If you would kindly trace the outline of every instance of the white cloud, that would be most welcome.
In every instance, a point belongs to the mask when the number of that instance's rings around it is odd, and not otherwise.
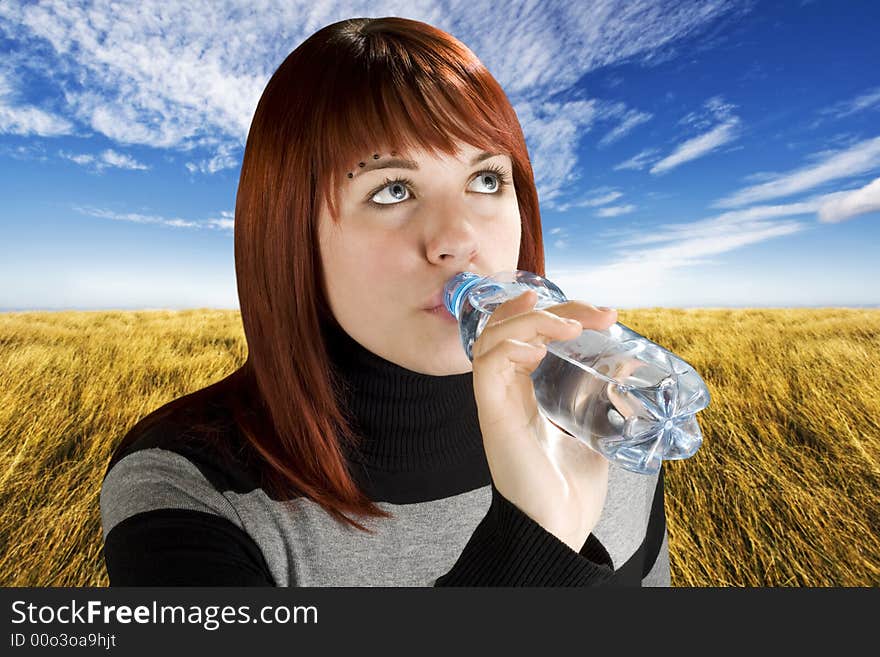
[[[71,118],[121,144],[141,144],[164,149],[210,148],[210,154],[191,157],[186,166],[192,172],[210,173],[237,165],[257,102],[270,75],[295,46],[322,26],[349,17],[375,14],[373,2],[322,3],[269,0],[258,4],[215,0],[190,0],[176,3],[165,0],[147,0],[121,5],[106,0],[78,6],[64,0],[47,0],[38,4],[10,1],[0,3],[0,28],[14,37],[16,48],[50,54],[30,62],[35,71],[47,72]],[[717,19],[737,10],[743,3],[699,2],[680,0],[623,0],[560,4],[551,11],[539,0],[511,3],[502,11],[478,12],[469,4],[400,1],[383,4],[383,15],[403,15],[428,22],[453,34],[477,53],[513,101],[527,138],[542,202],[553,199],[577,171],[577,139],[596,118],[592,101],[583,98],[550,103],[541,100],[571,89],[588,71],[639,58],[644,62],[658,61],[657,53],[685,36],[692,42],[699,31]],[[602,139],[609,144],[649,118],[647,113],[602,104],[620,123]]]
[[[588,207],[600,206],[614,201],[621,197],[622,193],[618,191],[611,191],[606,194],[589,199],[576,205]]]
[[[830,107],[820,110],[819,114],[825,118],[836,119],[840,119],[862,111],[880,108],[880,86],[868,90],[854,98],[838,102]],[[812,127],[816,127],[821,122],[820,118]]]
[[[788,173],[780,174],[766,182],[741,189],[715,202],[712,206],[723,208],[737,207],[771,199],[783,197],[806,191],[828,182],[869,172],[880,167],[880,136],[870,139],[864,140],[846,149],[826,154],[816,162]]]
[[[564,250],[568,248],[570,244],[570,239],[567,228],[558,226],[547,231],[548,237],[553,236],[552,247],[556,250]]]
[[[62,150],[57,153],[62,157],[68,159],[76,163],[84,166],[94,164],[96,160],[95,156],[88,154],[78,154],[68,153]]]
[[[659,150],[655,148],[648,148],[629,159],[614,166],[613,170],[641,170],[658,159]]]
[[[701,281],[688,274],[687,270],[697,266],[722,264],[726,262],[720,256],[740,248],[797,233],[810,228],[808,224],[790,219],[776,220],[771,218],[815,212],[819,202],[815,201],[797,208],[751,209],[689,223],[671,224],[651,228],[647,235],[630,230],[630,238],[615,240],[609,247],[603,247],[603,251],[612,250],[611,260],[606,264],[589,267],[578,266],[554,270],[550,278],[564,290],[569,298],[587,299],[593,303],[622,307],[626,305],[647,306],[670,302],[680,304],[682,299],[700,303],[706,298],[716,298],[717,294],[703,288]],[[719,305],[726,305],[727,299],[719,299]],[[751,296],[760,296],[759,290]]]
[[[651,119],[651,114],[628,108],[624,103],[590,99],[549,102],[521,101],[515,104],[515,110],[526,134],[538,190],[541,201],[545,206],[562,211],[574,205],[558,201],[569,183],[579,178],[577,171],[577,155],[579,139],[592,130],[596,123],[616,122],[616,126],[598,141],[598,147],[602,148],[620,139],[637,126]]]
[[[739,119],[733,118],[703,134],[688,140],[681,144],[669,155],[658,162],[650,169],[650,173],[655,174],[664,173],[684,163],[704,156],[719,148],[737,137],[738,133]]]
[[[26,103],[16,102],[16,94],[4,71],[0,71],[0,133],[28,136],[32,135],[47,137],[70,134],[73,130],[73,125],[65,119],[53,113]]]
[[[880,211],[880,176],[866,185],[858,189],[838,192],[826,195],[818,211],[818,215],[821,222],[830,223],[838,223],[862,214]]]
[[[23,45],[50,54],[30,64],[53,76],[57,96],[66,106],[70,118],[121,144],[141,144],[161,148],[191,149],[203,135],[219,135],[221,140],[242,145],[258,96],[268,78],[265,55],[272,44],[283,49],[288,43],[286,30],[273,23],[284,11],[252,12],[246,4],[202,2],[171,3],[150,0],[121,7],[115,3],[99,2],[81,6],[55,0],[38,4],[4,3],[0,6],[0,24]]]
[[[650,120],[653,116],[652,114],[632,109],[624,109],[621,103],[615,105],[615,109],[608,113],[609,118],[612,116],[618,118],[619,122],[617,126],[603,137],[597,144],[601,148],[610,145],[623,137],[636,127]]]
[[[150,169],[147,165],[138,162],[130,156],[125,154],[119,153],[110,149],[108,149],[102,152],[101,157],[104,162],[111,166],[127,169]]]
[[[589,280],[596,289],[614,290],[624,298],[645,298],[646,291],[627,287],[634,281],[656,287],[658,295],[665,292],[659,283],[671,280],[674,272],[700,265],[724,263],[716,257],[745,246],[813,229],[815,225],[793,219],[817,214],[822,222],[842,221],[857,215],[880,210],[880,177],[862,188],[814,196],[790,204],[757,206],[734,210],[693,222],[669,223],[651,227],[649,231],[634,229],[602,231],[598,237],[611,239],[612,260],[608,264],[582,271],[578,276]]]
[[[759,206],[726,212],[716,216],[690,222],[662,224],[651,228],[649,232],[634,230],[603,231],[601,235],[615,238],[614,247],[620,249],[628,249],[634,246],[643,246],[649,244],[683,242],[694,240],[712,239],[734,235],[747,231],[759,231],[772,226],[771,220],[780,218],[813,214],[817,211],[822,201],[821,197],[791,204],[768,206]]]
[[[719,228],[712,234],[693,235],[683,240],[673,240],[664,246],[628,253],[611,265],[608,269],[624,269],[631,266],[662,268],[678,268],[706,262],[706,256],[718,255],[746,245],[763,241],[775,237],[792,234],[803,229],[804,225],[791,221],[784,222],[748,223],[738,225],[735,229]]]
[[[579,134],[592,123],[596,110],[596,100],[563,103],[533,103],[525,101],[516,104],[515,110],[529,141],[530,158],[535,174],[535,181],[542,204],[552,207],[552,203],[570,183],[577,179],[577,155],[576,148]]]
[[[567,203],[553,205],[555,210],[562,212],[574,207],[595,207],[605,205],[619,199],[623,194],[619,191],[608,188],[593,189],[587,193],[587,197],[581,200]]]
[[[220,170],[236,167],[238,164],[238,158],[232,155],[237,148],[229,144],[219,144],[213,157],[195,162],[188,162],[184,165],[192,173],[198,171],[204,174],[212,174]]]
[[[708,99],[700,110],[691,112],[677,122],[682,125],[686,125],[696,130],[704,130],[716,123],[728,121],[735,119],[733,112],[736,106],[725,101],[722,96],[715,96]]]
[[[411,2],[399,3],[408,16],[433,23],[450,32],[473,49],[510,95],[524,95],[534,98],[569,89],[586,73],[596,69],[636,58],[649,63],[653,54],[685,36],[690,37],[713,21],[738,9],[741,3],[640,0],[609,0],[555,4],[551,11],[542,0],[506,4],[504,12],[474,12],[472,5],[461,4],[461,11],[431,4],[413,8]]]
[[[107,168],[116,168],[134,170],[146,170],[150,168],[149,166],[139,162],[129,155],[115,151],[111,149],[106,149],[96,156],[89,154],[77,154],[69,153],[61,150],[57,153],[63,158],[68,159],[78,164],[92,167],[99,171],[102,171]]]
[[[614,166],[615,170],[633,169],[638,171],[653,162],[650,173],[661,174],[692,160],[702,157],[716,150],[739,136],[740,119],[732,113],[736,106],[727,102],[720,96],[714,96],[705,101],[701,109],[688,114],[678,122],[694,130],[706,130],[703,134],[691,138],[676,147],[671,154],[661,159],[656,157],[657,149],[646,149],[631,159]]]
[[[706,257],[709,262],[698,268],[660,268],[649,262],[645,267],[625,266],[613,269],[591,265],[583,256],[574,261],[565,253],[549,253],[546,265],[547,277],[562,288],[569,299],[578,299],[622,309],[667,307],[690,308],[770,307],[787,308],[800,306],[813,307],[831,307],[877,305],[880,299],[876,286],[865,286],[865,280],[880,277],[880,270],[876,267],[835,268],[834,276],[829,276],[827,267],[802,267],[798,272],[797,284],[793,285],[789,277],[780,275],[777,266],[770,262],[765,265],[738,266],[735,258],[718,255]],[[625,323],[639,331],[638,324]],[[571,254],[583,254],[573,250]]]
[[[706,290],[702,283],[702,277],[695,277],[687,270],[700,265],[707,266],[725,263],[719,256],[742,247],[793,234],[805,229],[806,225],[793,221],[751,226],[742,226],[741,230],[669,242],[655,248],[621,250],[611,262],[604,265],[554,269],[550,279],[560,286],[570,299],[586,299],[593,303],[621,308],[627,306],[655,306],[672,303],[678,305],[689,302],[704,305],[707,299],[718,296],[711,290]],[[723,298],[718,301],[718,305],[727,305],[731,300]],[[750,298],[761,298],[761,290],[756,290]]]
[[[562,267],[551,276],[569,296],[621,307],[627,304],[643,306],[664,303],[680,304],[690,299],[696,303],[705,303],[708,298],[718,305],[727,305],[732,301],[749,306],[748,299],[793,298],[791,287],[772,289],[773,281],[756,284],[760,276],[753,277],[751,289],[738,287],[720,273],[712,280],[720,286],[718,291],[701,283],[705,275],[711,277],[712,269],[701,268],[699,280],[689,273],[690,269],[702,265],[722,265],[728,262],[722,255],[743,247],[815,229],[819,225],[799,219],[817,215],[823,221],[838,221],[867,212],[880,210],[880,178],[861,188],[814,196],[789,204],[755,206],[733,210],[692,222],[665,223],[646,230],[638,228],[609,229],[599,232],[597,237],[609,241],[601,250],[611,254],[609,263],[590,267]],[[843,297],[823,288],[821,299],[809,294],[795,295],[800,303],[828,302],[832,305],[840,304]],[[855,294],[847,303],[865,303],[865,295]],[[780,305],[791,305],[790,299]]]
[[[233,212],[224,211],[220,213],[220,218],[211,218],[200,221],[188,220],[176,217],[165,217],[157,215],[149,215],[138,213],[123,213],[86,206],[78,206],[74,205],[73,209],[81,213],[96,217],[120,221],[144,224],[152,224],[177,228],[205,228],[231,231],[234,226]]]
[[[614,217],[633,212],[636,208],[636,206],[629,203],[628,205],[604,207],[596,211],[596,215],[600,217]]]
[[[212,218],[205,221],[204,223],[210,226],[223,230],[230,231],[234,229],[234,213],[227,211],[221,211],[221,218]]]
[[[70,134],[73,129],[72,124],[59,116],[54,115],[39,108],[27,106],[11,106],[0,101],[0,133],[23,135],[35,135],[45,137]]]

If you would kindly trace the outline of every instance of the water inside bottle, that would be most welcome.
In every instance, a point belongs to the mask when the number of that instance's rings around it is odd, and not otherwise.
[[[538,405],[545,416],[590,447],[627,470],[644,474],[656,473],[664,460],[684,459],[694,454],[702,444],[702,435],[694,414],[709,404],[708,392],[694,368],[683,360],[623,325],[617,323],[603,330],[586,329],[576,339],[548,343],[548,353],[532,375]],[[501,284],[477,289],[464,298],[460,310],[461,340],[468,357],[473,360],[473,345],[498,305],[525,290],[518,284]],[[560,302],[548,290],[537,289],[536,310]]]
[[[586,330],[576,339],[549,343],[547,355],[532,375],[537,400],[542,412],[556,424],[597,451],[626,469],[645,474],[657,473],[664,459],[683,459],[695,454],[703,440],[694,415],[708,404],[700,378],[691,366],[658,345],[637,339],[615,341],[631,330],[617,323],[602,331]]]

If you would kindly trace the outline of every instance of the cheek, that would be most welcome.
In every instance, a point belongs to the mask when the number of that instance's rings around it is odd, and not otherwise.
[[[382,291],[389,287],[399,285],[404,268],[399,262],[399,254],[406,252],[400,243],[367,232],[360,234],[350,234],[336,242],[329,253],[332,264],[328,268],[327,276],[331,286],[335,287],[337,296],[362,303],[366,298],[376,302],[390,296]]]
[[[504,213],[503,226],[498,232],[497,237],[500,246],[506,251],[512,251],[518,255],[522,228],[518,204],[514,196],[511,202],[506,208]]]

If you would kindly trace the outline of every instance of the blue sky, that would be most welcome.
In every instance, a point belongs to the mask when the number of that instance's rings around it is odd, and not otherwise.
[[[873,2],[513,2],[510,10],[492,2],[300,2],[231,3],[210,1],[118,3],[24,2],[5,0],[0,7],[0,309],[238,307],[233,258],[234,202],[243,149],[253,111],[269,76],[291,50],[320,27],[347,17],[399,15],[431,23],[455,35],[477,54],[505,89],[523,126],[539,190],[546,247],[546,272],[570,297],[617,307],[863,306],[880,304],[880,228],[880,5]]]

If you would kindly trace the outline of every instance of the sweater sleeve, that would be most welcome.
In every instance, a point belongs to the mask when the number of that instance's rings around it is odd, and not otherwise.
[[[574,552],[568,545],[546,530],[502,495],[492,482],[491,503],[486,515],[477,527],[453,567],[434,582],[434,586],[595,586],[608,584],[613,577],[613,564],[608,552],[592,532],[579,552]]]
[[[243,528],[237,514],[227,499],[204,478],[196,467],[184,457],[165,450],[138,451],[120,460],[108,472],[101,487],[100,502],[104,542],[102,552],[111,586],[276,586],[261,551]]]
[[[275,586],[259,550],[253,540],[228,520],[210,513],[178,509],[161,509],[137,514],[123,521],[109,532],[102,549],[110,586]]]
[[[666,526],[664,477],[665,467],[661,466],[653,497],[648,526],[646,539],[648,543],[647,556],[641,585],[645,587],[652,586],[667,587],[671,586],[670,561]]]
[[[659,551],[654,562],[647,573],[642,580],[642,587],[671,587],[671,582],[670,561],[668,547],[668,538],[666,530],[664,528],[662,543]]]

